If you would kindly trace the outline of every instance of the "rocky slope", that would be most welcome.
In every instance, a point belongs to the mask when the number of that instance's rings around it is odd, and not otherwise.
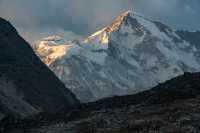
[[[142,92],[134,95],[123,96],[119,97],[108,98],[92,103],[84,104],[79,107],[72,109],[69,113],[69,109],[64,110],[58,114],[50,115],[46,114],[42,114],[38,116],[28,119],[15,121],[15,122],[8,121],[4,120],[5,125],[0,127],[6,133],[37,133],[65,133],[63,132],[72,133],[134,133],[132,132],[145,133],[149,132],[156,133],[196,133],[200,132],[200,83],[200,73],[186,73],[183,75],[168,81],[153,88],[147,91]]]
[[[166,25],[159,22],[156,22],[148,19],[135,13],[129,12],[125,12],[115,19],[112,24],[103,28],[82,41],[68,42],[58,37],[51,37],[47,38],[37,43],[35,50],[41,58],[65,84],[82,102],[94,101],[101,98],[118,95],[133,94],[147,89],[172,78],[182,74],[185,72],[196,72],[200,70],[200,60],[199,56],[200,48],[182,38],[172,29]]]
[[[8,22],[0,17],[0,120],[8,116],[20,117],[24,117],[38,113],[42,111],[49,112],[55,112],[63,108],[79,103],[75,96],[67,89],[64,85],[46,65],[42,63],[38,57],[34,53],[34,52],[29,45],[24,39],[20,37],[15,28]]]

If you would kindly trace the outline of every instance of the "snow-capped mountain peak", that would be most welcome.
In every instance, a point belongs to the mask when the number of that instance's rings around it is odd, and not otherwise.
[[[159,39],[165,40],[169,40],[171,39],[158,28],[157,24],[161,24],[158,26],[165,26],[165,25],[161,23],[157,23],[150,20],[137,13],[129,11],[127,11],[122,13],[117,17],[115,18],[111,24],[106,26],[100,30],[94,33],[85,39],[84,38],[84,43],[95,43],[108,44],[110,38],[110,34],[114,32],[118,31],[122,34],[134,34],[140,36],[144,35],[146,29],[146,32],[153,35],[153,36],[157,36],[161,37]],[[172,31],[171,30],[170,28],[168,32]],[[164,31],[167,32],[167,30]]]
[[[43,51],[36,49],[37,53],[45,60],[49,58],[51,54],[63,53],[59,56],[53,56],[51,62],[47,63],[49,66],[55,73],[65,84],[69,88],[73,91],[80,100],[84,102],[89,101],[93,101],[105,97],[116,95],[121,95],[139,92],[142,91],[181,74],[187,71],[192,72],[200,71],[200,60],[199,55],[200,49],[194,45],[185,41],[177,35],[175,31],[168,26],[159,22],[155,22],[135,13],[129,11],[124,13],[123,13],[118,17],[109,25],[94,33],[83,41],[78,43],[60,44],[59,48],[63,50],[62,52],[51,50],[50,54],[45,55]],[[43,49],[47,49],[52,46],[43,45]]]
[[[128,17],[132,12],[131,11],[128,11],[124,12],[115,19],[112,23],[112,24],[106,27],[106,31],[110,33],[111,32],[113,32],[119,29],[119,28],[127,16]]]
[[[118,30],[121,25],[126,17],[132,12],[129,11],[125,11],[127,12],[124,12],[120,15],[109,25],[94,33],[84,40],[85,43],[90,43],[88,42],[96,41],[102,44],[108,44],[109,39],[109,35],[107,34],[111,34],[110,33],[115,31]]]

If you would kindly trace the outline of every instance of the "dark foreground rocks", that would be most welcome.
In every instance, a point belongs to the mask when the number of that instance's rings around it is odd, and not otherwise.
[[[90,103],[73,108],[60,111],[60,113],[54,114],[48,114],[44,113],[25,120],[19,120],[15,122],[5,120],[4,124],[1,128],[3,132],[8,133],[136,133],[196,133],[200,132],[200,73],[196,73],[192,74],[186,72],[184,75],[171,80],[156,87],[150,90],[134,95],[119,97],[110,98],[101,100],[94,103]]]

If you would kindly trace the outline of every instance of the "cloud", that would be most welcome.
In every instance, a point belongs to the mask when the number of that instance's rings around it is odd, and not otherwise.
[[[197,29],[200,30],[200,14],[198,13],[196,13],[200,11],[200,1],[198,0],[129,0],[136,5],[135,6],[136,10],[151,18],[156,19],[168,24],[173,27],[179,29],[184,29],[193,30]]]
[[[107,22],[122,10],[127,5],[121,0],[103,0],[99,1],[95,0],[42,0],[14,0],[16,1],[10,0],[2,0],[0,4],[0,15],[10,20],[18,26],[25,27],[32,27],[41,26],[46,27],[51,26],[64,28],[62,29],[72,30],[78,33],[85,33],[92,29],[92,28],[96,28],[96,24],[101,24]]]
[[[153,19],[157,19],[169,24],[174,27],[179,28],[196,29],[200,29],[200,15],[196,12],[200,11],[200,0],[0,0],[0,16],[7,19],[13,23],[18,29],[27,39],[31,41],[41,36],[41,31],[43,32],[58,33],[68,35],[71,39],[72,34],[76,36],[82,35],[85,36],[93,32],[107,24],[111,22],[113,18],[123,11],[135,8],[134,9],[138,12],[140,12],[146,16]]]

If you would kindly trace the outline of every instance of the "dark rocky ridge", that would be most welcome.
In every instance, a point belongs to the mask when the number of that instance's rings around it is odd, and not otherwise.
[[[34,53],[32,49],[26,41],[22,38],[20,36],[12,25],[4,19],[0,18],[0,80],[4,79],[7,84],[11,82],[14,86],[9,89],[0,88],[0,113],[4,114],[9,115],[21,116],[20,111],[18,115],[18,113],[14,113],[11,111],[16,110],[22,106],[22,109],[26,105],[31,107],[38,111],[42,111],[55,113],[57,111],[63,108],[79,103],[79,102],[76,98],[64,85],[45,64],[43,64],[40,60]],[[19,105],[17,102],[15,107],[8,107],[11,105],[6,105],[5,101],[8,102],[14,101],[18,102],[13,95],[15,95],[22,97],[19,101],[25,105]]]
[[[200,83],[199,85],[200,79],[200,73],[186,73],[183,75],[175,78],[159,85],[149,90],[136,94],[133,95],[119,96],[108,98],[103,99],[96,102],[85,104],[83,104],[83,108],[89,108],[90,110],[94,110],[114,108],[120,108],[126,106],[142,104],[145,105],[150,105],[163,104],[170,103],[176,100],[185,99],[196,98],[194,97],[200,96]]]
[[[5,126],[1,128],[6,132],[11,133],[15,132],[26,133],[41,132],[46,133],[49,131],[57,133],[67,132],[80,133],[126,133],[139,132],[143,133],[150,132],[156,132],[161,133],[178,132],[183,133],[187,132],[191,133],[200,131],[200,125],[198,121],[200,120],[200,111],[199,113],[200,105],[200,73],[186,73],[183,75],[178,77],[161,84],[156,87],[144,92],[133,95],[110,98],[107,98],[93,103],[83,104],[76,108],[71,109],[71,111],[68,109],[57,114],[46,114],[46,113],[38,115],[29,119],[15,121],[14,123],[10,120],[5,120],[4,122]]]

